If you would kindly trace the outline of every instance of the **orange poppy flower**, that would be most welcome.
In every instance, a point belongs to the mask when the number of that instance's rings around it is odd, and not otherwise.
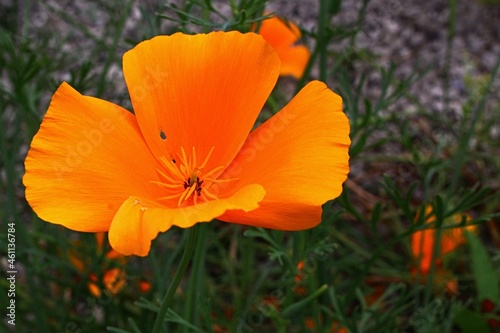
[[[436,230],[432,229],[426,229],[424,230],[415,232],[411,236],[411,249],[413,256],[418,262],[418,269],[420,272],[425,274],[429,272],[431,265],[435,239],[436,235]],[[440,250],[440,254],[444,255],[451,252],[466,242],[464,231],[474,232],[476,228],[475,224],[464,228],[460,228],[446,229],[442,230],[440,239],[441,243]],[[426,223],[431,223],[435,221],[435,217],[432,213],[432,206],[427,206],[425,215],[430,216],[426,219]],[[463,215],[457,214],[452,219],[454,224],[460,223]],[[467,220],[470,220],[470,216],[466,215]]]
[[[311,317],[305,317],[304,322],[304,326],[309,330],[315,330],[316,326],[316,324],[315,320]]]
[[[300,230],[313,227],[321,221],[322,204],[340,194],[348,172],[349,122],[342,110],[342,99],[323,84],[315,80],[304,87],[285,108],[249,134],[256,119],[279,76],[280,61],[272,47],[255,33],[215,32],[210,34],[159,36],[139,44],[123,56],[123,69],[135,114],[107,101],[82,95],[64,82],[56,91],[39,130],[33,140],[25,162],[26,172],[23,180],[26,187],[26,198],[40,218],[77,231],[90,232],[107,231],[111,246],[121,254],[148,255],[152,238],[174,226],[185,228],[217,218],[223,221],[283,230]]]
[[[99,283],[99,277],[94,273],[90,273],[89,277],[88,288],[91,294],[96,297],[100,297],[101,293],[101,289],[98,284],[101,284],[109,292],[114,295],[120,292],[126,284],[126,276],[124,270],[117,267],[111,268],[108,267],[109,262],[104,261],[103,264],[103,273],[101,283]],[[68,257],[73,266],[81,273],[87,273],[87,265],[89,265],[90,258],[84,256],[76,250],[72,250],[68,252]],[[114,250],[112,249],[105,253],[105,258],[110,261],[113,261],[125,265],[125,258]],[[95,233],[97,251],[96,255],[99,257],[104,253],[104,233]],[[84,246],[80,243],[76,243],[78,249]]]
[[[124,288],[127,283],[124,271],[118,268],[113,268],[105,271],[102,277],[102,283],[106,290],[108,291],[113,295],[117,294]],[[90,278],[91,282],[88,283],[89,290],[93,296],[97,297],[101,297],[101,289],[99,288],[97,275],[91,273]]]
[[[344,327],[340,325],[341,324],[337,322],[333,322],[330,328],[330,333],[348,333],[349,331]]]
[[[152,287],[151,283],[149,281],[145,280],[140,280],[139,285],[139,290],[144,293],[146,293],[150,291]]]
[[[299,79],[302,75],[306,67],[310,57],[310,52],[306,46],[296,44],[300,41],[301,35],[299,28],[291,22],[275,16],[261,22],[259,33],[275,49],[282,63],[280,75],[286,76],[289,75]]]

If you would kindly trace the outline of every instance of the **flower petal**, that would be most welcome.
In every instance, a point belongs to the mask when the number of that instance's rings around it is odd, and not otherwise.
[[[55,93],[39,131],[34,137],[25,162],[26,172],[23,181],[26,187],[26,198],[35,212],[44,220],[63,225],[73,230],[90,232],[107,231],[114,215],[124,200],[132,194],[149,197],[159,188],[149,182],[157,179],[156,173],[157,163],[150,153],[140,132],[134,116],[126,110],[116,105],[93,97],[83,96],[64,82]]]
[[[263,36],[265,40],[275,48],[279,48],[285,46],[290,46],[297,42],[300,39],[301,35],[300,31],[296,25],[290,21],[286,21],[279,17],[275,16],[261,22],[261,25],[259,30],[259,34]]]
[[[298,230],[310,228],[318,224],[321,218],[321,204],[340,195],[343,183],[349,171],[348,159],[349,140],[349,122],[342,110],[342,99],[326,87],[324,83],[315,80],[303,88],[286,107],[252,132],[239,154],[220,178],[239,178],[234,182],[229,182],[219,186],[219,193],[230,192],[249,183],[257,183],[262,185],[266,191],[266,196],[257,210],[244,214],[237,212],[229,212],[218,218],[225,221],[284,230]]]
[[[413,256],[417,261],[420,272],[424,273],[428,273],[432,262],[432,256],[434,244],[435,236],[435,230],[429,229],[418,231],[411,235],[411,247]]]
[[[306,67],[310,57],[310,53],[307,47],[303,45],[296,45],[296,43],[301,37],[300,31],[296,25],[291,22],[286,22],[282,19],[278,17],[272,17],[272,18],[262,21],[259,33],[271,44],[277,53],[281,61],[281,66],[280,75],[290,75],[298,79],[301,77]]]
[[[114,218],[109,231],[109,238],[111,246],[117,251],[125,255],[147,256],[151,245],[151,240],[155,238],[159,232],[164,232],[174,225],[183,228],[191,227],[198,222],[207,222],[219,216],[228,210],[235,210],[246,212],[257,208],[265,193],[261,185],[251,184],[240,189],[230,197],[223,199],[208,201],[197,205],[175,208],[167,208],[152,201],[136,197],[130,197],[123,204]]]
[[[290,75],[297,79],[301,77],[306,67],[310,57],[310,53],[307,47],[300,45],[295,46],[287,47],[275,49],[277,52],[282,62],[282,66],[281,68],[280,75],[287,76],[285,75]]]
[[[142,132],[152,152],[158,157],[179,154],[181,145],[189,152],[194,145],[199,156],[207,156],[210,150],[215,147],[213,154],[206,167],[208,171],[222,165],[227,166],[241,147],[276,82],[279,73],[280,61],[272,47],[267,44],[261,36],[252,33],[244,34],[233,31],[194,35],[175,34],[171,36],[159,36],[141,43],[124,55],[123,61],[124,73],[135,112]]]

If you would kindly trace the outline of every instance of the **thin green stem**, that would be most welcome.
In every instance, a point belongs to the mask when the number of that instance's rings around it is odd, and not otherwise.
[[[316,45],[312,52],[303,74],[301,78],[297,82],[295,94],[299,92],[301,88],[305,85],[317,57],[319,57],[320,80],[325,82],[327,77],[328,52],[327,49],[328,44],[332,36],[328,29],[330,21],[330,0],[320,0],[320,7],[318,16],[319,18],[316,36]]]
[[[319,47],[318,42],[312,52],[310,57],[303,74],[302,73],[302,77],[298,80],[296,87],[295,93],[293,94],[297,94],[305,84],[307,79],[308,79],[314,63],[319,53]]]
[[[191,259],[196,242],[199,226],[198,224],[193,227],[188,229],[187,232],[188,234],[185,249],[178,268],[172,281],[167,291],[163,300],[153,327],[152,333],[160,333],[165,316],[170,305],[172,303],[173,297],[184,275],[188,265]]]
[[[327,30],[329,23],[330,16],[329,14],[330,0],[320,0],[320,7],[318,27],[318,38],[317,42],[320,43],[319,56],[319,79],[324,82],[326,82],[327,76],[327,62],[328,58],[327,47],[330,39],[330,35]]]
[[[193,261],[191,269],[191,274],[187,288],[186,302],[184,308],[184,319],[195,326],[199,326],[200,316],[200,307],[198,301],[203,298],[202,296],[203,290],[202,285],[204,269],[204,264],[206,260],[206,241],[207,237],[204,237],[196,242]],[[203,235],[206,235],[206,228],[210,226],[207,222],[199,225]],[[187,332],[188,327],[185,327],[183,332]]]

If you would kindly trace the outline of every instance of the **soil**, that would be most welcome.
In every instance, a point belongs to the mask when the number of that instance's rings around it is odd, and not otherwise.
[[[465,82],[466,78],[490,74],[500,53],[500,1],[490,1],[498,4],[488,4],[477,1],[457,1],[456,32],[453,38],[452,52],[447,60],[446,53],[450,12],[449,1],[442,0],[424,1],[398,0],[370,0],[366,9],[363,31],[358,35],[357,45],[375,54],[377,66],[387,67],[393,61],[397,66],[397,74],[401,77],[411,74],[417,64],[418,68],[430,70],[423,79],[413,87],[412,92],[421,104],[432,111],[453,111],[446,116],[459,117],[465,97],[471,93]],[[99,37],[113,23],[106,8],[107,2],[88,0],[84,1],[52,0],[25,2],[28,6],[12,0],[0,0],[0,17],[3,25],[17,19],[17,30],[34,38],[41,32],[52,34],[56,40],[68,34],[72,34],[70,42],[65,44],[65,49],[73,48],[78,50],[79,59],[90,58],[93,40],[79,31],[72,32],[71,25],[64,21],[55,8],[78,17],[81,24],[87,27],[89,33]],[[268,5],[269,9],[301,26],[304,30],[315,31],[318,13],[318,0],[271,0]],[[124,37],[139,38],[145,27],[141,10],[153,12],[165,12],[164,1],[148,1],[135,1],[125,26]],[[355,23],[359,9],[363,4],[363,0],[342,1],[342,9],[331,21],[332,28]],[[450,89],[450,107],[445,110],[443,81],[449,65]],[[374,71],[371,75],[372,91],[367,91],[368,97],[377,95],[378,74]],[[214,0],[215,5],[223,11],[228,9],[228,0]],[[117,46],[117,52],[122,53],[131,45],[122,45]],[[341,50],[342,45],[331,45],[332,50]],[[121,68],[114,68],[112,75],[120,74]],[[359,70],[367,70],[363,63],[358,63]],[[171,23],[165,20],[165,33]],[[115,11],[126,10],[121,6]]]

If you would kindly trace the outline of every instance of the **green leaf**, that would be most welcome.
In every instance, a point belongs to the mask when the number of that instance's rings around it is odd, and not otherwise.
[[[323,285],[314,292],[310,294],[310,295],[299,301],[293,304],[292,304],[284,309],[281,314],[283,318],[290,318],[294,315],[299,311],[303,309],[307,306],[309,305],[309,303],[321,295],[328,290],[328,285],[324,284],[326,285]]]
[[[465,309],[461,310],[463,311],[458,311],[454,319],[454,323],[460,327],[462,333],[488,333],[490,332],[487,324],[484,320],[481,315],[475,312]]]
[[[466,232],[466,234],[470,248],[471,254],[471,259],[472,271],[476,284],[479,303],[483,300],[488,299],[492,301],[496,304],[499,300],[499,290],[498,286],[499,282],[499,278],[496,273],[490,260],[486,249],[479,238],[473,233]]]
[[[128,319],[129,326],[130,325],[133,330],[134,333],[142,333],[140,329],[138,327],[134,319],[130,317]]]

